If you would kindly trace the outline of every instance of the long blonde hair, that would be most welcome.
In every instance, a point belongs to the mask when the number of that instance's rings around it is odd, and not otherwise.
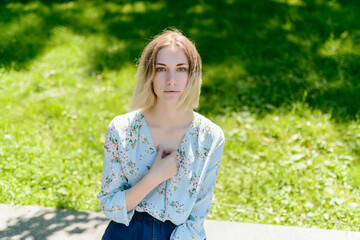
[[[137,70],[136,77],[137,81],[135,87],[131,101],[127,108],[128,111],[143,108],[153,107],[156,103],[156,96],[154,91],[152,82],[155,74],[155,64],[157,55],[160,49],[169,46],[178,46],[183,50],[188,60],[189,66],[189,80],[183,94],[177,103],[175,107],[187,110],[192,110],[198,107],[202,81],[202,65],[200,56],[197,51],[195,45],[177,29],[172,28],[172,29],[165,30],[160,34],[154,37],[152,41],[146,46],[141,55]]]

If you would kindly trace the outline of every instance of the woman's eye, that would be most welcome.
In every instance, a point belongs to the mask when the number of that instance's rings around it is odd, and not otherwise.
[[[161,67],[159,67],[155,69],[157,70],[155,71],[160,72],[165,71],[165,68]]]
[[[185,68],[179,68],[178,70],[183,72],[188,70]]]

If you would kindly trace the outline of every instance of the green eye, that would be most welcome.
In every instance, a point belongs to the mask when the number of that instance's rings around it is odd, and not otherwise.
[[[165,71],[165,68],[161,67],[157,68],[156,69],[157,72]]]

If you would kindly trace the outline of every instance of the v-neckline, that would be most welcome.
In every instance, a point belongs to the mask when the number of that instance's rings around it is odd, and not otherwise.
[[[156,147],[151,134],[150,130],[146,121],[146,119],[140,108],[138,111],[141,117],[141,121],[142,121],[145,128],[149,137],[149,142],[152,148],[153,147],[156,152]],[[181,147],[185,139],[188,134],[188,133],[193,126],[197,117],[197,113],[194,111],[193,110],[194,115],[193,119],[183,137],[181,140],[179,147],[177,150],[178,152]]]

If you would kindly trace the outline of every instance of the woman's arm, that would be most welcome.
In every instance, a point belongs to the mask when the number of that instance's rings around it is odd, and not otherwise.
[[[212,203],[212,198],[216,181],[220,168],[220,164],[225,142],[225,140],[222,130],[221,132],[221,137],[214,150],[210,155],[210,163],[206,173],[194,206],[187,220],[183,223],[177,226],[172,233],[170,239],[172,240],[191,239],[202,240],[206,238],[205,230],[203,225],[206,217],[210,211]]]
[[[101,191],[98,195],[99,202],[105,215],[114,221],[128,225],[133,215],[133,210],[146,196],[153,189],[162,182],[176,174],[177,166],[176,155],[176,151],[174,151],[170,154],[165,154],[163,147],[159,145],[157,154],[152,166],[148,173],[135,185],[129,189],[124,187],[126,177],[123,174],[120,163],[122,149],[118,143],[120,139],[113,121],[108,126],[104,147],[104,159],[102,181]]]
[[[176,151],[173,150],[170,154],[163,158],[164,150],[162,146],[163,145],[159,145],[157,154],[155,159],[150,170],[137,184],[126,191],[125,196],[126,207],[127,211],[131,211],[133,209],[145,198],[148,193],[158,185],[164,181],[176,175],[177,167]]]
[[[143,177],[138,183],[129,189],[125,192],[125,196],[126,208],[128,212],[135,208],[146,196],[148,193],[152,191],[155,187],[161,183],[149,173]]]

